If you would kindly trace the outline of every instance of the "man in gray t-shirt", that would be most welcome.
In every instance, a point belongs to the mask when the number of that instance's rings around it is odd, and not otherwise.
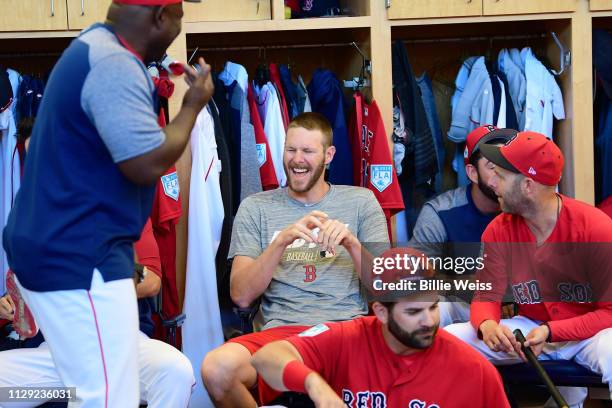
[[[347,320],[367,313],[367,303],[360,286],[363,243],[388,245],[389,241],[384,213],[371,191],[363,188],[331,185],[324,180],[324,170],[334,157],[335,149],[331,144],[332,128],[323,116],[315,113],[305,113],[295,118],[289,126],[282,162],[289,182],[286,188],[256,194],[245,199],[239,209],[235,220],[229,257],[234,258],[230,282],[230,293],[235,303],[246,308],[261,296],[262,300],[256,323],[263,331],[234,339],[208,354],[202,365],[203,380],[215,405],[219,407],[251,407],[256,405],[248,389],[256,385],[257,375],[250,363],[251,355],[268,342],[282,339],[302,331],[305,327],[328,321]]]

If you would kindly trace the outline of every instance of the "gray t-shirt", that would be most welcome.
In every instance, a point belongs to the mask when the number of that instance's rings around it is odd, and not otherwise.
[[[262,324],[263,329],[284,325],[312,325],[327,321],[347,320],[367,313],[367,304],[351,257],[344,247],[336,247],[336,255],[323,251],[317,246],[298,239],[287,247],[268,287],[264,293],[256,325]],[[309,206],[290,198],[285,188],[258,193],[245,199],[238,210],[233,227],[229,258],[239,255],[257,258],[275,237],[281,231],[312,211],[317,210],[325,212],[329,217],[344,222],[362,244],[371,243],[389,243],[385,216],[373,193],[365,188],[335,185],[331,185],[329,192],[320,203]]]

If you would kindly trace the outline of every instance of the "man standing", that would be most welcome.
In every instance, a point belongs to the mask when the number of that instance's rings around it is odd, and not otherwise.
[[[154,87],[144,64],[160,59],[181,29],[182,5],[180,0],[114,0],[109,9],[106,23],[93,25],[72,42],[57,63],[49,79],[33,132],[22,184],[3,235],[3,243],[23,296],[45,336],[62,382],[69,387],[76,387],[80,407],[136,407],[139,400],[138,367],[138,313],[133,282],[133,244],[138,238],[151,211],[155,182],[178,158],[184,150],[197,115],[210,99],[213,89],[209,74],[210,68],[200,59],[201,73],[185,66],[190,87],[174,120],[163,130],[158,126],[153,103]]]
[[[388,292],[377,297],[372,306],[375,316],[362,317],[346,322],[320,324],[295,336],[266,345],[253,356],[253,364],[257,371],[270,386],[281,391],[289,390],[308,394],[317,407],[398,407],[472,407],[476,408],[509,407],[500,377],[493,366],[468,346],[443,330],[438,330],[440,321],[436,291],[407,289]],[[380,281],[386,283],[396,283],[410,281],[418,286],[418,281],[426,278],[427,273],[405,275],[409,278],[396,279],[391,277],[400,271],[390,271]],[[406,249],[397,248],[387,253],[390,259]],[[462,378],[461,386],[457,386],[457,378]]]
[[[480,244],[481,236],[486,227],[500,211],[496,193],[487,185],[493,174],[494,164],[482,156],[480,148],[483,144],[503,144],[517,133],[511,129],[498,129],[491,125],[484,125],[470,132],[467,137],[464,155],[466,174],[472,183],[443,193],[424,204],[417,220],[409,246],[420,250],[429,257],[449,257],[456,259],[461,257],[475,259],[480,255]],[[443,328],[452,323],[469,321],[469,304],[465,296],[460,297],[450,295],[440,303],[440,323]],[[475,271],[461,270],[440,271],[456,278],[456,274],[470,274]]]
[[[252,195],[243,201],[236,216],[229,256],[234,258],[230,281],[231,297],[238,306],[247,307],[261,296],[261,305],[255,322],[263,331],[234,339],[209,353],[202,364],[202,378],[216,406],[239,407],[251,407],[256,404],[248,389],[256,385],[257,375],[250,363],[251,354],[270,341],[281,339],[300,332],[312,325],[331,320],[347,320],[367,313],[368,308],[360,286],[362,259],[367,252],[361,243],[377,243],[387,246],[389,241],[384,213],[371,191],[363,188],[328,184],[324,179],[325,166],[332,161],[335,151],[330,123],[321,115],[316,113],[305,113],[296,117],[289,125],[284,148],[283,164],[288,180],[288,187]]]
[[[447,326],[447,330],[470,344],[494,363],[511,364],[519,362],[522,353],[512,331],[519,328],[526,335],[527,343],[541,359],[571,359],[593,371],[603,375],[603,380],[612,387],[612,310],[610,277],[612,273],[612,263],[610,247],[612,240],[612,220],[599,210],[587,204],[556,193],[555,187],[561,178],[564,160],[560,149],[542,134],[527,131],[520,133],[503,147],[488,145],[481,146],[482,155],[495,164],[494,174],[489,183],[499,197],[503,214],[499,215],[486,229],[482,237],[484,245],[484,268],[476,275],[480,281],[492,283],[492,291],[477,291],[471,307],[471,322]],[[518,315],[510,319],[500,319],[500,303],[509,283],[515,300],[518,304]],[[572,406],[580,406],[583,396],[574,393],[566,398]]]

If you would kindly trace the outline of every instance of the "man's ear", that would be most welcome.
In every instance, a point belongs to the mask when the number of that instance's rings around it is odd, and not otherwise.
[[[334,156],[336,152],[336,150],[335,146],[332,145],[327,148],[325,154],[325,164],[328,165],[332,161]]]
[[[163,27],[163,22],[165,19],[165,11],[166,7],[164,6],[155,6],[153,9],[152,17],[153,19],[153,23],[154,27],[159,28]]]
[[[536,182],[532,179],[528,177],[524,177],[522,181],[522,186],[521,186],[523,194],[524,194],[530,197],[534,195],[536,192],[537,187]]]
[[[390,311],[388,308],[381,303],[375,301],[371,306],[374,313],[377,318],[381,323],[386,324],[387,324]]]
[[[468,165],[465,165],[466,174],[472,183],[477,184],[478,184],[478,172],[475,166],[471,164],[466,164]]]

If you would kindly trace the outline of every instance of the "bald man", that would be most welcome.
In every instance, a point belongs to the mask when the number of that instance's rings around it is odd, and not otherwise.
[[[109,9],[107,22],[86,28],[67,48],[51,73],[32,134],[22,185],[4,231],[3,240],[11,269],[15,272],[22,295],[44,334],[62,383],[77,389],[78,407],[137,407],[139,400],[138,364],[138,312],[132,276],[134,267],[133,244],[138,238],[151,211],[156,182],[183,152],[198,113],[208,102],[213,92],[209,66],[201,59],[202,71],[185,66],[189,87],[177,116],[164,130],[158,126],[153,102],[154,86],[145,67],[147,63],[161,59],[180,31],[183,13],[181,0],[114,0]]]

